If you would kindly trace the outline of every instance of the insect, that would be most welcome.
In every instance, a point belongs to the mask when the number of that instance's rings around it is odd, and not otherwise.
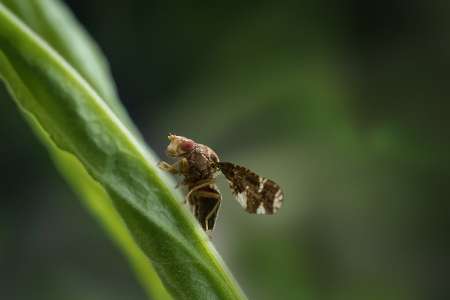
[[[222,198],[215,182],[217,176],[221,171],[225,176],[233,193],[237,200],[246,211],[250,213],[263,214],[274,214],[281,207],[283,199],[283,193],[279,186],[271,180],[258,175],[244,167],[227,162],[220,162],[217,154],[210,148],[185,137],[170,134],[168,138],[170,142],[166,151],[167,156],[179,159],[173,164],[162,161],[158,164],[159,168],[170,173],[185,176],[181,184],[187,187],[187,193],[185,197],[185,203],[188,203],[194,215],[205,231],[210,232],[213,230]]]

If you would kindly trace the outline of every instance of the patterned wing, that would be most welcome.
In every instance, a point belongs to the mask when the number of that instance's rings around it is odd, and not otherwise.
[[[218,164],[220,169],[227,179],[234,195],[238,201],[247,212],[259,214],[274,214],[281,207],[283,199],[283,193],[280,187],[276,183],[269,179],[259,176],[248,169],[228,162],[219,162]]]
[[[194,187],[191,189],[194,191],[190,193],[188,200],[191,208],[194,215],[201,225],[204,230],[208,232],[214,229],[216,219],[221,202],[221,196],[220,192],[215,184],[209,184],[204,186]]]

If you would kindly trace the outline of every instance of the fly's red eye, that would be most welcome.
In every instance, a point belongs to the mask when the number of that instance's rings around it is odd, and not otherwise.
[[[180,145],[181,149],[184,151],[189,152],[187,151],[192,151],[194,148],[194,142],[192,141],[183,141]]]

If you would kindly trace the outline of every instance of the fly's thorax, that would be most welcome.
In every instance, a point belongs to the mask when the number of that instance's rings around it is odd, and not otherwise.
[[[189,167],[187,172],[184,174],[187,180],[190,181],[202,180],[215,178],[217,176],[218,170],[217,166],[218,158],[214,151],[212,151],[209,147],[199,144],[197,144],[194,150],[185,156],[188,162]]]

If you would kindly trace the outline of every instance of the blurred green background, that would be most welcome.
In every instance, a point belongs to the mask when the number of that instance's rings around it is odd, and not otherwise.
[[[342,1],[228,1],[224,3],[173,1],[102,1],[72,0],[66,2],[80,21],[99,44],[109,60],[122,100],[150,146],[163,158],[169,132],[187,136],[214,148],[224,160],[244,165],[278,182],[285,191],[285,205],[276,216],[256,216],[245,213],[232,197],[224,180],[220,180],[224,201],[213,241],[250,299],[448,299],[450,292],[449,276],[450,264],[449,209],[450,151],[449,128],[450,1],[379,1],[372,3],[354,0]],[[124,258],[56,172],[44,149],[23,121],[15,105],[1,84],[0,89],[0,169],[0,299],[147,299]]]

